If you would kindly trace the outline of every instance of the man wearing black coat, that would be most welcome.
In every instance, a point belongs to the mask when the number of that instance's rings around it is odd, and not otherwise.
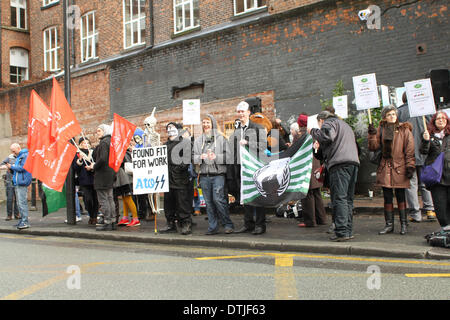
[[[185,139],[180,135],[181,125],[177,123],[171,122],[166,126],[169,139],[165,144],[167,146],[168,160],[169,186],[169,192],[164,194],[164,211],[167,222],[167,226],[159,231],[162,233],[171,232],[177,232],[177,227],[176,223],[177,221],[182,235],[187,235],[192,233],[192,220],[191,216],[192,210],[192,198],[189,192],[193,192],[189,188],[189,166],[191,162],[191,144],[190,139]]]
[[[234,149],[234,154],[235,172],[239,172],[239,181],[238,185],[240,186],[241,177],[240,176],[240,146],[249,148],[249,151],[259,157],[263,156],[267,145],[267,134],[262,126],[253,122],[250,120],[251,108],[248,102],[242,101],[237,107],[237,114],[241,123],[241,127],[236,130],[230,138],[230,142]],[[265,233],[266,229],[266,225],[265,212],[263,207],[256,207],[248,205],[244,205],[244,226],[234,232],[237,233],[241,233],[250,232],[255,235],[259,235]]]

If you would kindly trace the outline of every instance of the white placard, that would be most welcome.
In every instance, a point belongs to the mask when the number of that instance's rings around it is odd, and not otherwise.
[[[390,99],[389,90],[388,86],[382,85],[380,85],[381,98],[382,102],[382,106],[385,107],[390,105]]]
[[[344,96],[333,97],[333,107],[335,110],[335,114],[344,119],[348,118],[348,96],[346,95],[342,95]]]
[[[191,100],[183,100],[183,125],[196,125],[201,124],[200,113],[200,100],[198,99],[195,99]]]
[[[371,73],[373,74],[369,74],[358,76],[353,77],[353,84],[355,96],[357,110],[362,110],[378,108],[380,107],[380,103],[379,98],[375,73]]]
[[[169,192],[169,187],[168,164],[167,146],[156,146],[158,147],[138,148],[133,149],[132,154],[133,185],[133,194],[146,194],[164,192]]]
[[[446,108],[448,109],[443,109],[439,111],[444,111],[450,119],[450,108]]]
[[[419,80],[407,82],[405,84],[406,93],[407,97],[410,116],[411,117],[430,115],[434,114],[436,111],[431,81],[429,78]]]
[[[307,124],[307,128],[315,128],[320,129],[318,123],[317,118],[318,114],[314,114],[316,115],[308,116]]]

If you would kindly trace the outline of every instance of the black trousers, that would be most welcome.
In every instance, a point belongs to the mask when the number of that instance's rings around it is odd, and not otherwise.
[[[177,220],[182,223],[187,222],[191,222],[192,210],[192,197],[190,194],[190,189],[186,188],[182,189],[176,189],[170,188],[168,193],[164,193],[164,210],[166,219],[168,224],[174,223],[176,219]]]
[[[97,214],[99,209],[99,205],[96,192],[94,189],[93,185],[83,185],[85,186],[80,186],[80,189],[83,193],[83,200],[85,207],[85,208],[88,212],[90,218],[95,219],[97,218]]]
[[[384,204],[393,204],[394,191],[395,189],[395,196],[397,200],[397,204],[400,203],[406,202],[406,196],[405,189],[403,188],[395,188],[397,189],[382,187],[383,190]]]
[[[450,224],[450,186],[446,186],[441,184],[436,184],[430,189],[434,205],[434,207],[438,221],[441,227],[444,227]]]
[[[244,224],[247,229],[253,230],[256,226],[261,227],[265,230],[266,227],[265,212],[263,207],[257,207],[246,205],[244,205]]]

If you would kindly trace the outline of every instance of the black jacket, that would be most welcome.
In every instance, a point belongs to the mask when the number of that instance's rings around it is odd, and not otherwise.
[[[441,184],[448,186],[450,185],[450,135],[446,135],[442,140],[434,136],[431,136],[431,140],[427,141],[423,139],[420,148],[420,153],[428,155],[425,161],[425,165],[429,165],[433,163],[436,158],[438,157],[441,152],[445,152],[444,157],[444,164],[442,176],[441,180]]]
[[[164,144],[167,146],[168,158],[169,187],[171,189],[184,189],[188,187],[190,177],[189,172],[189,167],[191,163],[192,152],[191,151],[191,143],[189,139],[185,139],[181,136],[177,136],[174,140],[169,140]]]
[[[97,190],[112,189],[115,179],[116,174],[113,169],[109,166],[109,155],[111,138],[110,134],[102,137],[98,146],[94,149],[93,157],[95,162],[94,169],[94,189]]]

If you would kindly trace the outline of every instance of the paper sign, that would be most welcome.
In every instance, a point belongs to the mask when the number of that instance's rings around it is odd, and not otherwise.
[[[194,125],[201,124],[200,113],[200,101],[199,99],[196,99],[192,100],[183,100],[183,125]]]
[[[379,108],[380,106],[376,80],[376,76],[373,72],[372,74],[357,76],[353,77],[353,85],[355,94],[356,106],[357,110],[364,110],[368,109]]]
[[[410,116],[411,117],[430,115],[434,114],[436,111],[431,82],[430,78],[407,82],[405,84],[406,93],[407,97]]]
[[[382,106],[385,107],[390,105],[390,100],[389,89],[388,87],[384,85],[380,85],[381,98],[382,102]]]
[[[348,99],[347,95],[342,95],[344,96],[333,97],[333,107],[335,110],[335,114],[344,119],[348,118]]]
[[[307,126],[309,128],[315,128],[320,129],[318,123],[317,118],[318,114],[316,114],[308,117]]]
[[[133,185],[133,194],[146,194],[164,192],[169,192],[169,187],[168,164],[167,146],[156,146],[158,147],[138,148],[133,149],[132,154]]]

